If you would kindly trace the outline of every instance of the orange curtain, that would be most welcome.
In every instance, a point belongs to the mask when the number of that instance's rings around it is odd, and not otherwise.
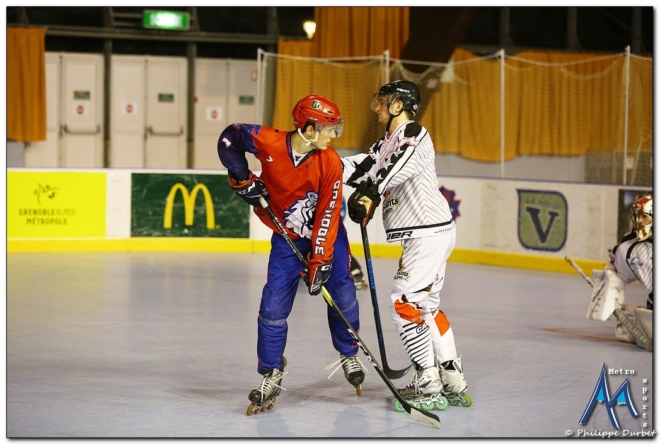
[[[46,141],[46,101],[45,78],[45,28],[17,28],[7,27],[7,110],[7,139],[22,142]]]
[[[398,58],[407,42],[409,35],[409,7],[315,7],[316,32],[313,40],[305,41],[279,40],[278,45],[278,53],[285,55],[326,58],[372,56],[381,54],[388,49],[391,57]]]
[[[313,44],[312,40],[303,41],[297,40],[291,40],[279,39],[278,44],[277,50],[278,54],[303,57],[312,57]]]
[[[384,50],[389,49],[391,58],[399,58],[403,48],[408,41],[409,33],[409,7],[315,7],[316,33],[313,40],[314,50],[314,57],[321,57],[325,58],[340,57],[369,56],[382,54]]]

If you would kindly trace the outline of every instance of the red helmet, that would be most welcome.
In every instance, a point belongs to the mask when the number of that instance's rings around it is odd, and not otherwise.
[[[341,118],[339,109],[335,103],[325,97],[318,95],[310,95],[300,99],[293,109],[292,113],[294,128],[303,131],[307,123],[315,124],[315,131],[320,132],[324,126],[335,126],[336,137],[340,136],[343,130],[343,119]]]

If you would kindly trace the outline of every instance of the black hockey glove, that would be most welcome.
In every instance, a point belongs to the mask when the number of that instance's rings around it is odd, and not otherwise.
[[[332,270],[333,259],[326,261],[316,258],[310,258],[308,255],[308,267],[304,272],[303,279],[307,285],[310,295],[318,295],[321,291],[321,287],[329,280]]]
[[[359,224],[366,226],[373,216],[375,210],[379,205],[381,201],[381,197],[378,191],[378,187],[374,184],[369,185],[367,182],[363,182],[358,185],[356,189],[350,197],[348,201],[348,211],[350,219]]]
[[[268,202],[269,196],[265,185],[254,173],[250,171],[247,181],[241,184],[238,183],[238,180],[230,175],[228,177],[228,184],[237,194],[240,197],[249,204],[256,207],[261,207],[259,199],[262,195]]]

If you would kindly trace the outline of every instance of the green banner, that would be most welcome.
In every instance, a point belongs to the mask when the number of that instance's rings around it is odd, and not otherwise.
[[[132,173],[131,237],[204,237],[249,238],[249,206],[228,187],[225,175],[166,174]]]
[[[566,200],[561,193],[552,191],[524,190],[517,190],[519,199],[518,228],[518,236],[521,243],[524,247],[534,250],[557,251],[563,247],[566,241],[567,235],[568,208]]]

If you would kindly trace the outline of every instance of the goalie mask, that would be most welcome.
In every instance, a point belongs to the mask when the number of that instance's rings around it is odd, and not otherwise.
[[[651,196],[643,196],[636,201],[631,207],[631,217],[634,230],[638,241],[641,241],[647,239],[652,236],[653,216],[653,201]]]
[[[340,137],[343,132],[343,128],[344,122],[340,115],[339,107],[331,100],[319,95],[310,95],[300,99],[293,109],[292,114],[294,127],[308,146],[311,145],[318,140],[319,134],[325,127],[332,127],[335,133],[335,137]],[[309,125],[313,125],[316,135],[313,140],[309,140],[304,137],[303,132]]]

